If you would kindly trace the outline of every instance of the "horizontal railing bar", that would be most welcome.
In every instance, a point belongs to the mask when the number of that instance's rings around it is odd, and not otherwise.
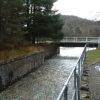
[[[100,38],[98,37],[63,37],[66,38]]]
[[[81,58],[84,51],[86,47],[86,44],[84,48],[84,49],[81,55],[78,59],[75,66],[74,67],[71,72],[67,80],[64,85],[65,87],[67,85],[71,77],[74,72],[74,71],[78,64],[80,60],[80,58]]]
[[[79,39],[90,40],[88,39],[95,40],[93,39],[98,40],[100,37],[65,37],[62,39]]]
[[[62,95],[66,87],[67,86],[63,86],[63,87],[58,97],[57,96],[57,100],[61,100],[59,99],[64,95]]]
[[[61,98],[63,93],[66,88],[67,84],[68,86],[68,82],[69,82],[74,70],[75,70],[76,66],[75,65],[71,72],[67,80],[63,86],[63,87],[57,99],[58,100]]]
[[[79,43],[85,43],[98,44],[99,47],[100,43],[100,37],[65,37],[59,42],[64,43],[62,42],[66,43],[64,42],[68,43],[66,42]]]

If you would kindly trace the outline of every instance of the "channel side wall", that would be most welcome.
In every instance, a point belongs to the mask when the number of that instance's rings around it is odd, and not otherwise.
[[[17,81],[21,78],[28,74],[29,73],[36,70],[37,69],[43,64],[45,59],[50,57],[59,52],[59,51],[58,47],[54,46],[48,46],[50,47],[46,47],[44,50],[44,51],[38,53],[32,54],[31,55],[20,58],[17,58],[12,61],[7,62],[3,63],[0,64],[0,91],[4,90],[6,88],[10,85]]]

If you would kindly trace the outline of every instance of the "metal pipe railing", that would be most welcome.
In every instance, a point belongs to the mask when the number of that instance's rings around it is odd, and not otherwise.
[[[73,82],[74,86],[72,96],[72,100],[80,100],[80,87],[81,77],[83,73],[84,62],[86,58],[86,49],[87,45],[85,45],[84,49],[81,55],[77,61],[76,65],[75,65],[70,74],[62,89],[61,92],[60,91],[58,98],[57,96],[57,100],[68,100],[68,89],[69,89],[68,85],[71,80],[71,78],[74,78]]]
[[[95,43],[99,43],[98,42],[100,38],[100,37],[65,37],[60,41],[63,42],[80,42],[93,43],[91,42]]]

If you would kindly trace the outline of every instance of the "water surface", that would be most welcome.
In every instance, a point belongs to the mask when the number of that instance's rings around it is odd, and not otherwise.
[[[83,49],[84,48],[67,48],[61,47],[60,54],[59,54],[55,56],[51,58],[53,59],[49,59],[36,71],[31,73],[26,77],[17,82],[4,91],[0,94],[0,100],[56,100],[56,99],[60,92],[71,71],[73,67],[76,63],[77,59],[81,53]]]

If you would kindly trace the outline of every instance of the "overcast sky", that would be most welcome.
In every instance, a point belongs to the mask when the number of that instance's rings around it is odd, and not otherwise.
[[[58,1],[54,3],[54,5],[53,9],[59,10],[60,13],[64,15],[73,15],[78,16],[84,18],[96,20],[100,20],[100,0],[58,0]]]

